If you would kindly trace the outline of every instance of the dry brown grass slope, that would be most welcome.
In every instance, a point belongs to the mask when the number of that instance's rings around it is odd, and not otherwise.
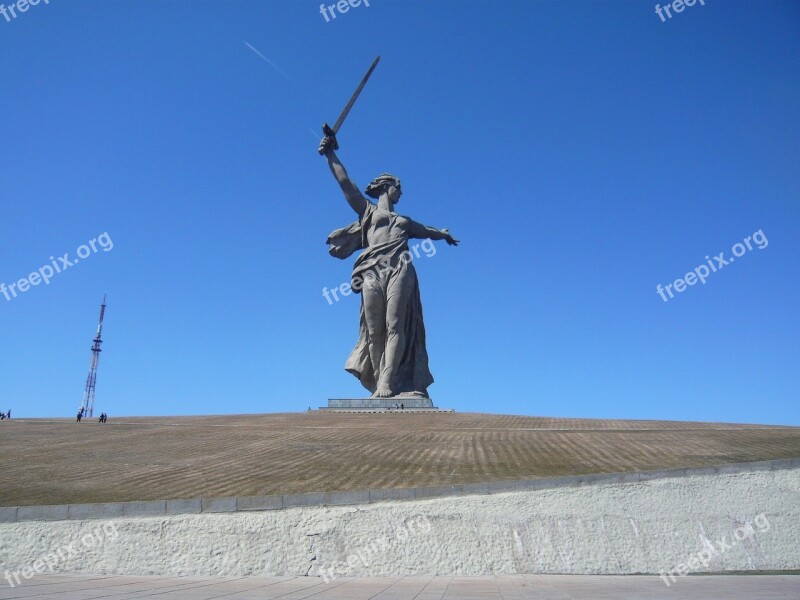
[[[692,467],[800,456],[800,428],[788,427],[682,422],[567,419],[456,413],[414,414],[339,414],[313,413],[196,417],[118,418],[103,426],[91,420],[79,424],[69,420],[16,420],[0,422],[0,506],[254,495],[469,483],[564,475]]]

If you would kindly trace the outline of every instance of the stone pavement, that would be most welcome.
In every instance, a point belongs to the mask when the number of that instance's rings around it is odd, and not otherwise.
[[[93,599],[136,600],[143,598],[160,600],[271,599],[297,600],[301,599],[384,600],[481,600],[485,599],[516,600],[522,599],[571,600],[796,600],[800,599],[800,575],[725,575],[693,576],[680,578],[668,588],[657,576],[518,575],[465,577],[433,576],[338,578],[326,584],[322,579],[313,577],[246,577],[230,578],[38,575],[12,588],[6,580],[0,579],[0,600],[25,599],[50,600],[88,600]]]

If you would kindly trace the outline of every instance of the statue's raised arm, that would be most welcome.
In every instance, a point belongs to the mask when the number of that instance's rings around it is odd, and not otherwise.
[[[359,218],[363,216],[368,204],[368,202],[361,193],[356,185],[349,177],[346,170],[333,149],[336,145],[336,141],[334,137],[326,135],[322,140],[319,147],[319,152],[326,157],[330,169],[341,188],[346,200],[353,210],[358,214]]]

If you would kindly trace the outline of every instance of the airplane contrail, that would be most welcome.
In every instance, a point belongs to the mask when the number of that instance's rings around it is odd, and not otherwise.
[[[244,41],[245,45],[253,51],[257,55],[286,78],[289,79],[288,75],[284,71],[268,58],[246,41]]]

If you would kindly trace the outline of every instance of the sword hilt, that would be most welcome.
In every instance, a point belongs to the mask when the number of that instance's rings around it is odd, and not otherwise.
[[[324,123],[323,128],[323,132],[325,136],[333,139],[333,144],[331,148],[333,150],[339,149],[338,142],[336,138],[336,132],[326,123]],[[320,149],[320,155],[324,154]]]

